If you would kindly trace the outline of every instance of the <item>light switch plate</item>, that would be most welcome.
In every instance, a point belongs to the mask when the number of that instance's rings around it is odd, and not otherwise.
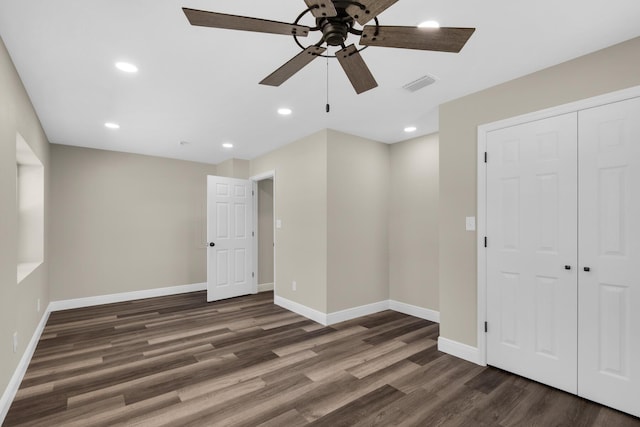
[[[476,229],[476,218],[474,217],[466,217],[466,231],[475,231]]]
[[[276,222],[276,228],[278,229],[282,228],[282,223],[280,219],[277,219]]]

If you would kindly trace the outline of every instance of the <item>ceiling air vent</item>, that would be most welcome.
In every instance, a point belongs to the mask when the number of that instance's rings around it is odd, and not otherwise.
[[[408,90],[406,91],[414,92],[427,86],[432,84],[436,81],[435,77],[427,74],[403,86],[403,89]]]

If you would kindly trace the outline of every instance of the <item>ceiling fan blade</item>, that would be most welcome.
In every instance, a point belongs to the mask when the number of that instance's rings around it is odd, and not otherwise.
[[[359,44],[364,45],[424,50],[448,52],[452,52],[456,53],[460,51],[474,32],[476,28],[453,28],[449,27],[435,28],[401,27],[403,26],[365,26]],[[378,33],[376,36],[376,29]]]
[[[353,44],[335,53],[340,65],[341,65],[355,90],[357,94],[359,94],[374,88],[378,86],[378,85],[370,71],[356,47]]]
[[[307,36],[310,28],[306,26],[285,23],[255,18],[232,15],[186,8],[182,8],[191,25],[227,29],[250,31],[277,34],[303,36]]]
[[[261,81],[260,84],[274,86],[279,86],[320,55],[322,55],[326,50],[326,48],[315,46],[309,46],[275,71]]]
[[[305,2],[309,8],[313,8],[310,10],[314,17],[318,18],[329,17],[337,16],[337,11],[332,1],[333,0],[305,0]]]
[[[372,19],[374,18],[398,1],[399,0],[358,0],[358,3],[364,6],[364,9],[355,4],[351,4],[345,9],[347,13],[357,21],[360,25],[364,25]]]

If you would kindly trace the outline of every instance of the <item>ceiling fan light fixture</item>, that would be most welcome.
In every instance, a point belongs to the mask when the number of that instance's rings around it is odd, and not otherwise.
[[[287,116],[292,114],[292,110],[288,108],[279,108],[277,111],[279,115]]]
[[[116,62],[115,64],[116,68],[117,68],[122,71],[128,73],[134,73],[138,72],[138,67],[135,65],[130,63],[124,62]]]
[[[111,122],[107,122],[103,125],[106,127],[110,129],[119,129],[120,127],[120,125],[116,123]]]
[[[440,25],[438,21],[432,20],[426,20],[428,21],[424,21],[419,24],[418,23],[418,28],[440,28]]]
[[[409,133],[415,132],[418,129],[414,126],[409,126],[404,128],[404,132]]]

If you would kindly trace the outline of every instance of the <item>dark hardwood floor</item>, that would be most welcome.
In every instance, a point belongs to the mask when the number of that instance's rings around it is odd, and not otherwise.
[[[52,313],[20,388],[5,421],[5,426],[96,426],[129,425],[152,426],[373,426],[640,426],[639,419],[494,368],[484,368],[437,351],[438,324],[388,311],[325,327],[274,305],[271,292],[206,304],[204,292],[193,293]]]

